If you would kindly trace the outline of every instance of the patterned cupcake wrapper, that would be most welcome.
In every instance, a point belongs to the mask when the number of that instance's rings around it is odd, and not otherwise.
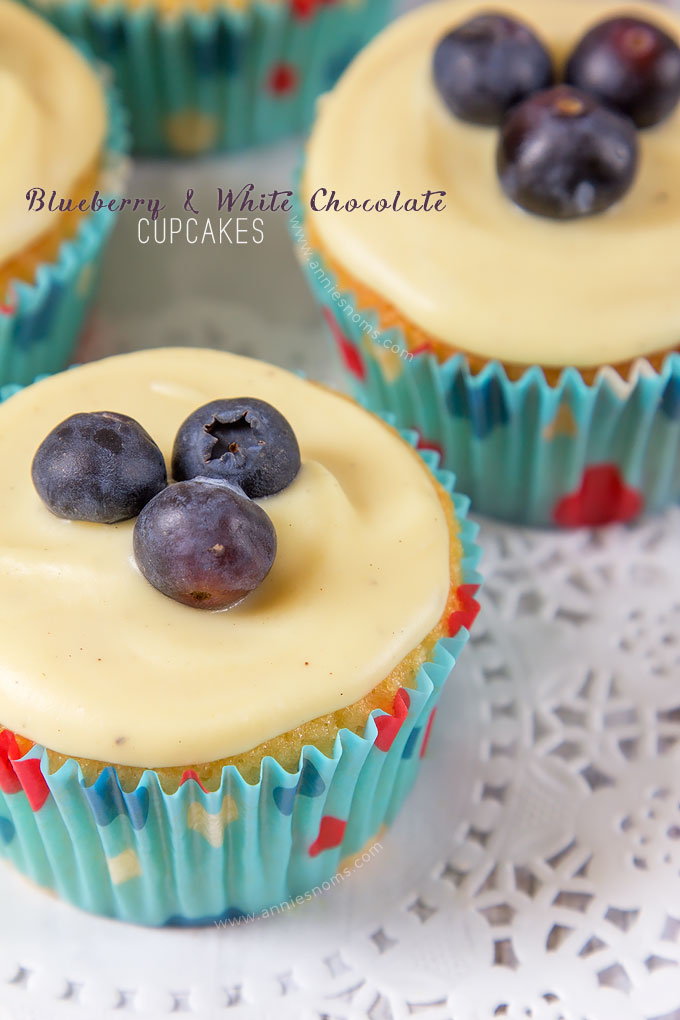
[[[160,13],[152,3],[134,9],[119,1],[102,4],[85,0],[62,0],[45,4],[37,0],[24,0],[71,37],[85,39],[94,52],[112,66],[131,115],[134,150],[141,155],[195,155],[218,151],[234,151],[256,144],[270,143],[307,127],[312,120],[316,97],[331,87],[355,54],[387,21],[391,0],[259,0],[241,10],[224,6],[203,14],[189,9],[175,16]]]
[[[0,309],[0,384],[27,384],[38,376],[54,373],[65,367],[74,351],[85,316],[96,288],[101,257],[115,221],[115,214],[103,208],[82,217],[74,238],[62,241],[56,261],[39,265],[33,283],[15,282]],[[109,120],[109,132],[104,153],[99,186],[103,202],[119,195],[125,168],[128,139],[125,115],[114,89],[106,85]],[[104,68],[104,77],[108,80],[109,72]]]
[[[144,925],[193,925],[240,919],[273,907],[289,908],[333,884],[344,857],[358,852],[385,825],[390,825],[415,780],[420,760],[424,756],[439,694],[465,643],[478,607],[474,597],[481,581],[476,569],[480,552],[474,541],[477,529],[466,517],[468,499],[453,493],[454,477],[436,469],[437,455],[425,452],[422,457],[452,497],[461,532],[463,583],[459,589],[461,608],[449,620],[450,637],[439,640],[429,661],[420,668],[414,688],[398,690],[391,715],[376,709],[368,719],[363,736],[341,729],[330,758],[313,746],[304,746],[297,774],[288,773],[272,758],[264,759],[258,784],[249,786],[233,766],[224,767],[218,791],[206,792],[192,772],[186,772],[176,793],[164,793],[154,772],[146,770],[134,792],[123,792],[114,767],[108,767],[91,787],[86,786],[78,763],[72,760],[50,775],[45,749],[36,745],[22,757],[12,732],[0,732],[0,853],[34,881],[85,910]],[[416,435],[403,434],[415,446]]]
[[[680,501],[680,353],[670,353],[657,373],[647,361],[639,361],[627,382],[612,368],[603,368],[590,386],[575,368],[566,369],[555,386],[549,385],[542,370],[534,365],[517,382],[509,379],[502,364],[490,361],[478,375],[471,372],[465,355],[456,355],[441,364],[431,351],[410,352],[402,328],[381,329],[379,311],[364,308],[353,293],[341,292],[334,274],[320,252],[312,252],[301,232],[301,213],[298,207],[292,221],[292,232],[310,287],[321,308],[357,398],[372,411],[391,413],[398,427],[416,430],[420,448],[438,451],[443,466],[454,472],[461,490],[469,494],[473,510],[510,521],[541,526],[593,526],[631,520],[646,511],[656,511]]]

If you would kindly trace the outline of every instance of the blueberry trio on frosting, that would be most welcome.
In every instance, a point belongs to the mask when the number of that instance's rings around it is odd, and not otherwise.
[[[556,219],[571,219],[604,211],[629,191],[639,163],[636,128],[650,128],[671,114],[680,99],[680,48],[669,35],[648,21],[632,17],[613,17],[594,26],[577,45],[566,63],[563,84],[556,85],[557,75],[548,49],[526,25],[506,15],[491,12],[480,14],[445,35],[434,50],[433,67],[434,84],[447,107],[457,118],[476,124],[501,126],[496,164],[502,189],[513,201],[531,213]]]
[[[43,502],[57,517],[97,523],[114,523],[137,517],[133,535],[134,556],[141,573],[157,590],[181,603],[203,609],[226,609],[236,604],[261,584],[273,565],[277,546],[276,531],[267,513],[252,500],[272,495],[291,484],[301,465],[298,442],[288,421],[271,405],[254,397],[214,400],[193,412],[182,424],[175,439],[172,456],[174,484],[168,485],[165,462],[159,447],[137,421],[125,415],[107,411],[74,414],[56,426],[40,444],[32,464],[32,481]]]

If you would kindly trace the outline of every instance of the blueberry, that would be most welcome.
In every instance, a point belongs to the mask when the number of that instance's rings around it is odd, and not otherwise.
[[[59,517],[75,520],[103,523],[112,523],[134,517],[168,483],[164,458],[156,443],[136,420],[123,414],[103,411],[74,414],[55,427],[39,446],[32,463],[32,479],[37,492],[50,510]]]
[[[638,127],[643,128],[656,124],[670,114],[680,99],[680,48],[674,39],[656,25],[634,17],[617,17],[603,21],[590,30],[578,44],[568,61],[566,69],[566,81],[593,94],[603,102],[630,117]]]
[[[559,86],[530,97],[508,114],[501,130],[497,154],[497,168],[503,189],[512,200],[529,212],[556,219],[568,219],[591,215],[605,210],[624,195],[631,186],[637,169],[638,145],[635,127],[629,119],[602,106],[594,97],[567,86]]]
[[[436,46],[433,61],[433,74],[436,87],[448,108],[460,119],[483,125],[498,125],[509,108],[533,92],[549,87],[554,82],[554,72],[549,52],[528,26],[505,15],[490,12],[476,16],[444,36]]]
[[[202,476],[224,480],[237,485],[251,498],[261,498],[278,492],[290,484],[300,469],[300,452],[296,437],[288,421],[273,406],[254,397],[215,400],[199,408],[186,419],[177,433],[172,454],[172,474],[176,481]]]
[[[163,594],[181,603],[201,609],[224,609],[236,604],[262,583],[274,561],[277,545],[276,532],[268,515],[256,504],[226,483],[204,479],[194,479],[169,486],[146,505],[135,523],[133,545],[136,562],[145,578]]]

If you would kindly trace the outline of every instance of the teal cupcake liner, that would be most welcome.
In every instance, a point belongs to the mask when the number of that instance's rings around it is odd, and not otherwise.
[[[203,14],[189,8],[177,15],[162,14],[151,3],[135,9],[115,0],[104,4],[82,0],[24,0],[72,38],[83,38],[94,52],[111,65],[130,113],[134,149],[137,154],[190,156],[219,151],[235,151],[257,144],[271,143],[305,128],[312,122],[316,97],[331,87],[355,54],[387,21],[392,0],[257,0],[240,10],[224,6]]]
[[[459,609],[449,620],[450,637],[441,639],[417,675],[415,687],[397,691],[392,714],[376,710],[370,715],[362,736],[345,729],[338,733],[331,757],[312,746],[303,747],[297,772],[291,775],[269,756],[263,760],[258,784],[248,785],[234,766],[224,767],[218,791],[206,792],[192,772],[186,772],[177,791],[165,794],[154,771],[145,771],[135,790],[123,791],[114,766],[107,767],[92,786],[87,787],[78,763],[72,759],[50,775],[46,749],[36,745],[22,757],[12,732],[0,731],[0,852],[34,882],[84,910],[143,925],[198,925],[242,920],[273,908],[288,909],[335,885],[345,857],[355,854],[393,820],[413,784],[426,747],[439,695],[466,641],[478,607],[474,598],[481,581],[476,569],[481,549],[474,542],[477,526],[466,518],[469,500],[455,493],[453,475],[437,469],[438,456],[425,450],[421,456],[453,499],[463,551]],[[414,446],[418,437],[404,434]]]
[[[61,244],[56,262],[40,264],[33,283],[18,281],[10,285],[10,293],[0,308],[0,384],[28,384],[41,374],[51,374],[65,368],[76,346],[82,325],[96,288],[101,257],[115,221],[115,214],[104,208],[82,217],[75,235]],[[103,155],[101,197],[105,202],[119,196],[128,141],[125,115],[114,89],[107,85],[106,90],[109,115],[109,131]]]
[[[514,522],[539,526],[576,527],[629,521],[646,512],[657,511],[680,501],[680,354],[670,352],[659,372],[642,359],[626,381],[612,368],[603,368],[590,386],[575,368],[564,369],[556,386],[549,385],[540,366],[531,367],[516,381],[509,379],[503,365],[492,360],[477,374],[472,373],[465,355],[457,354],[441,364],[431,350],[410,351],[402,328],[381,329],[379,311],[362,306],[355,294],[340,289],[336,276],[320,252],[311,249],[306,239],[299,206],[291,221],[291,231],[305,274],[339,352],[355,397],[372,411],[390,413],[398,427],[416,430],[421,447],[439,452],[442,466],[454,472],[461,490],[469,494],[473,511]]]

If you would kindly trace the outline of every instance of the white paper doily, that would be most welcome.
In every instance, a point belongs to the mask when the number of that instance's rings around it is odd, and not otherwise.
[[[177,1014],[211,1020],[249,1018],[340,1020],[424,1017],[433,1020],[680,1020],[680,509],[635,527],[566,534],[530,532],[484,522],[483,605],[473,638],[445,691],[429,751],[414,793],[375,859],[328,893],[287,914],[227,930],[148,931],[86,916],[33,889],[4,866],[0,868],[0,1020],[100,1020],[140,1016],[155,1020]],[[333,382],[338,370],[290,248],[283,216],[267,217],[264,245],[230,250],[140,247],[132,220],[121,221],[109,257],[99,304],[80,357],[167,343],[220,346],[263,357]],[[178,197],[187,186],[207,193],[218,184],[285,187],[298,152],[292,145],[271,154],[192,166],[149,164],[136,172],[130,192]]]

